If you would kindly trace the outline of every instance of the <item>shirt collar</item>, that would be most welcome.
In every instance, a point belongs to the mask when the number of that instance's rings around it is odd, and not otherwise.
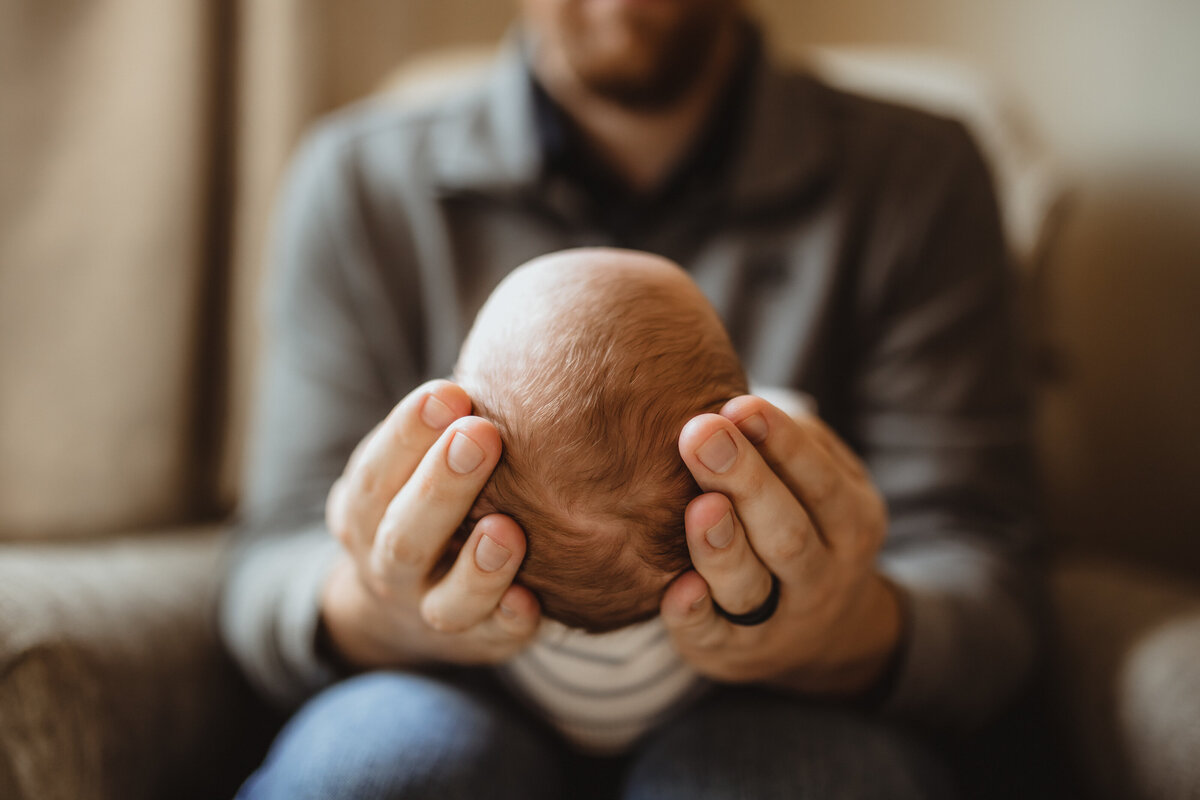
[[[551,97],[531,73],[530,81],[535,120],[545,173],[561,175],[577,184],[603,205],[614,203],[648,208],[671,200],[703,183],[716,181],[734,156],[745,118],[744,109],[755,67],[761,58],[761,35],[747,23],[744,44],[727,86],[722,91],[698,135],[679,161],[656,187],[644,192],[634,192],[609,170],[587,146],[581,133],[567,114]]]
[[[822,112],[826,89],[806,74],[779,65],[764,47],[759,47],[747,69],[748,97],[743,104],[746,121],[738,140],[739,151],[732,158],[731,199],[736,210],[749,210],[787,198],[808,188],[824,174],[832,158],[833,133],[829,116]],[[433,168],[444,190],[491,194],[536,193],[549,156],[532,85],[529,50],[518,28],[508,34],[489,72],[484,88],[485,100],[468,124],[448,128],[437,140]]]
[[[430,168],[441,190],[451,193],[506,194],[528,190],[535,185],[542,169],[543,155],[538,139],[533,100],[529,87],[530,71],[520,31],[512,30],[505,38],[479,89],[482,95],[471,93],[465,97],[463,114],[450,113],[444,117],[446,123],[432,131]]]

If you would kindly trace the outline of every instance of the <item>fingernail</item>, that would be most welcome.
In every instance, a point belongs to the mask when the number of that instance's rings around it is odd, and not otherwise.
[[[735,527],[732,518],[731,512],[727,512],[725,516],[705,533],[705,538],[708,544],[715,549],[723,549],[731,543],[734,537],[735,531]]]
[[[467,474],[477,468],[484,458],[483,450],[472,440],[461,432],[456,432],[452,439],[447,452],[447,460],[451,469],[458,474]]]
[[[421,419],[430,428],[436,430],[442,430],[452,423],[456,418],[451,409],[435,395],[431,394],[426,398],[421,411]]]
[[[708,594],[705,593],[692,603],[690,607],[690,611],[696,611],[701,609],[705,602],[708,598]]]
[[[517,614],[515,610],[509,606],[502,603],[499,607],[501,614],[507,618],[511,619],[516,617]]]
[[[737,459],[738,452],[735,443],[726,431],[722,430],[714,434],[696,450],[696,457],[711,471],[719,474],[727,471]]]
[[[504,566],[511,556],[511,552],[487,535],[482,535],[475,552],[475,559],[479,568],[486,572],[495,572]]]
[[[764,417],[760,414],[754,414],[738,424],[739,430],[753,443],[758,444],[765,440],[768,430]]]

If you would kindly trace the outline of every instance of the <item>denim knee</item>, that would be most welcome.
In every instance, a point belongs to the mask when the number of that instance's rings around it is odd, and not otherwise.
[[[767,691],[728,689],[715,695],[654,732],[641,744],[630,765],[624,796],[627,800],[689,798],[751,798],[762,799],[832,798],[906,800],[910,798],[947,798],[956,796],[951,773],[938,754],[916,734],[872,716],[811,703]]]
[[[485,693],[426,676],[394,672],[371,673],[342,682],[317,695],[295,715],[278,736],[264,764],[243,786],[238,800],[374,798],[528,798],[555,797],[561,792],[561,768],[550,739],[511,709],[492,701]]]

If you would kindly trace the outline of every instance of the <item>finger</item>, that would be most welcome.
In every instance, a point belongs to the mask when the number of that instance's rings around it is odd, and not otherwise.
[[[530,590],[522,586],[513,584],[509,587],[502,596],[499,604],[487,624],[497,630],[501,636],[515,642],[526,642],[537,632],[540,620],[540,607],[536,598]]]
[[[744,528],[751,546],[765,567],[786,583],[803,582],[828,563],[828,553],[808,514],[797,499],[732,422],[717,414],[704,414],[690,420],[683,428],[679,442],[681,456],[701,488],[709,492],[718,492],[729,498]]]
[[[432,629],[445,632],[462,632],[479,624],[498,611],[502,598],[512,583],[525,553],[525,539],[520,527],[510,518],[497,513],[483,518],[477,523],[448,573],[424,595],[420,607],[421,616]]]
[[[710,493],[694,498],[685,511],[685,523],[688,545],[694,567],[704,579],[714,600],[725,610],[734,614],[744,614],[761,607],[770,593],[772,586],[771,574],[752,550],[741,523],[730,501],[720,493]]]
[[[845,444],[815,413],[795,407],[791,408],[770,402],[769,398],[751,395],[743,395],[727,402],[719,413],[734,422],[747,438],[757,446],[764,444],[767,437],[768,427],[774,427],[767,420],[789,420],[804,429],[816,444],[825,449],[848,474],[858,477],[866,477],[867,473],[862,461]]]
[[[362,460],[368,444],[388,421],[388,416],[381,420],[361,439],[352,452],[348,460],[344,472],[351,472],[357,469]]]
[[[388,505],[378,527],[368,564],[371,573],[388,582],[424,581],[440,558],[450,539],[464,519],[500,457],[502,443],[493,423],[478,417],[467,417],[455,421],[429,449],[415,471]]]
[[[733,632],[732,624],[715,613],[709,589],[704,579],[697,572],[689,570],[675,579],[664,594],[660,607],[661,618],[672,639],[681,651],[708,650],[718,648],[727,641]]]
[[[356,527],[344,523],[349,521],[347,499],[348,480],[347,476],[356,470],[361,462],[368,443],[372,440],[387,421],[386,417],[377,423],[356,445],[349,458],[341,476],[335,480],[327,496],[325,512],[327,527],[349,550],[352,544],[358,550],[358,543],[355,535]]]
[[[810,514],[817,528],[831,548],[844,547],[852,551],[872,544],[868,540],[882,532],[883,526],[876,517],[878,501],[874,488],[860,463],[825,425],[814,417],[794,419],[760,398],[748,396],[729,402],[721,413],[742,429],[750,430],[758,439],[758,450],[771,468],[796,495]]]
[[[370,550],[378,526],[389,503],[407,481],[430,447],[453,421],[471,412],[471,402],[461,387],[443,379],[426,383],[409,393],[357,446],[342,477],[335,482],[327,502],[326,517],[330,530],[352,552],[361,556]]]

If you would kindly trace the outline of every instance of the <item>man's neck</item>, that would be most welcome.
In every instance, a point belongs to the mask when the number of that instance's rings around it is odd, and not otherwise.
[[[648,191],[659,185],[683,155],[709,117],[737,61],[743,42],[742,31],[736,26],[727,26],[715,43],[712,56],[692,86],[671,106],[651,111],[630,108],[594,93],[581,83],[566,63],[535,63],[535,70],[545,90],[576,124],[590,146],[602,160],[614,169],[625,184],[635,191]]]

